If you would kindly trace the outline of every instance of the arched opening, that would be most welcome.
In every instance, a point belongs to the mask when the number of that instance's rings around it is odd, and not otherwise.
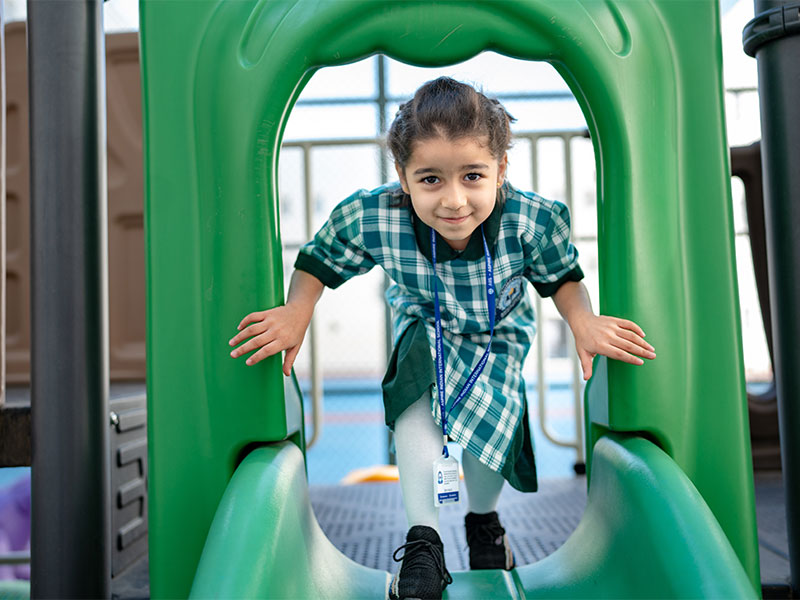
[[[572,227],[595,307],[598,301],[595,157],[582,112],[564,80],[548,63],[523,61],[488,52],[445,68],[414,67],[379,55],[349,65],[321,69],[309,81],[288,119],[281,150],[279,180],[284,279],[288,282],[298,249],[323,223],[334,206],[358,188],[370,189],[397,178],[381,139],[398,108],[423,82],[445,74],[474,84],[490,95],[499,97],[515,118],[515,142],[510,154],[509,180],[516,186],[566,203],[572,211]],[[315,442],[306,451],[311,500],[323,530],[352,559],[369,567],[392,570],[390,551],[366,552],[363,545],[387,549],[406,529],[398,487],[369,482],[346,490],[332,487],[342,482],[396,477],[396,471],[381,466],[394,462],[389,431],[384,424],[380,382],[386,368],[391,341],[390,314],[383,298],[386,280],[378,267],[335,290],[326,290],[315,311],[317,342],[309,335],[294,367],[305,395],[306,435]],[[582,383],[570,331],[550,301],[537,298],[538,336],[525,367],[530,426],[536,444],[537,472],[542,480],[563,479],[541,488],[539,495],[525,496],[507,487],[507,518],[523,524],[512,534],[518,565],[538,561],[563,544],[579,522],[586,499],[586,480],[575,478],[575,468],[584,465],[583,438]],[[463,545],[447,538],[448,563],[455,571],[469,568]],[[316,410],[312,399],[315,355],[324,384],[322,408]],[[463,505],[443,512],[443,531],[459,531],[456,521],[463,518]],[[343,537],[350,516],[359,520],[359,535]],[[393,501],[374,503],[363,499],[376,494]],[[460,460],[461,448],[454,444],[453,452]],[[306,202],[312,210],[309,230]],[[319,436],[313,431],[319,419]]]
[[[751,487],[742,465],[748,462],[741,413],[720,423],[713,405],[744,396],[741,372],[730,243],[727,195],[717,54],[708,33],[718,25],[718,12],[712,4],[514,3],[435,5],[402,2],[332,3],[315,4],[233,3],[199,10],[192,27],[177,17],[196,52],[171,73],[181,79],[179,106],[191,106],[183,118],[165,124],[167,111],[152,110],[149,131],[173,127],[171,140],[189,151],[171,159],[175,176],[158,172],[159,151],[150,155],[150,217],[150,317],[151,412],[161,413],[152,437],[161,471],[153,470],[154,487],[201,489],[195,520],[204,524],[217,511],[195,579],[196,589],[209,590],[220,582],[213,569],[238,562],[228,540],[254,511],[233,510],[242,502],[267,502],[279,514],[264,535],[279,536],[313,529],[284,494],[300,484],[303,458],[289,440],[303,444],[295,403],[275,362],[249,371],[216,361],[212,341],[251,297],[268,306],[282,301],[282,260],[277,213],[277,158],[289,111],[315,68],[346,63],[381,50],[406,62],[432,66],[456,63],[489,48],[508,55],[550,61],[569,84],[584,111],[598,158],[600,309],[635,319],[651,334],[669,340],[668,357],[644,375],[601,360],[588,393],[588,444],[601,459],[592,465],[592,479],[601,491],[583,521],[582,536],[607,536],[608,544],[582,544],[577,534],[551,559],[563,567],[546,572],[535,565],[519,570],[521,588],[582,594],[593,570],[606,570],[612,555],[601,548],[633,548],[643,527],[610,508],[642,491],[648,498],[636,514],[655,515],[659,534],[646,540],[687,540],[674,517],[687,511],[711,529],[714,515],[726,534],[700,537],[701,545],[729,538],[737,553],[706,548],[703,556],[725,557],[708,568],[736,571],[736,577],[700,578],[738,587],[755,574],[752,528],[742,525],[743,513],[752,523],[752,503],[745,495],[733,501],[727,490]],[[154,552],[166,557],[186,527],[172,520],[181,498],[161,495],[152,510]],[[654,573],[670,586],[691,585],[668,574],[688,552],[678,552],[666,563],[632,569],[648,576],[635,580],[603,579],[608,595],[623,595],[651,587]],[[201,410],[191,433],[201,453],[163,453],[176,445],[164,432],[185,416],[185,397]],[[202,370],[197,381],[162,361],[171,349],[168,334],[183,333],[183,362]],[[299,475],[283,478],[268,501],[236,492],[285,469]],[[644,474],[653,472],[655,481],[691,481],[701,494],[655,492],[645,484]],[[726,451],[725,463],[703,461],[709,442],[698,433],[713,428]],[[198,554],[192,551],[178,568],[184,584],[159,588],[161,595],[182,594]],[[218,501],[242,448],[251,443],[272,443],[249,454],[232,475],[225,498]],[[377,575],[360,571],[347,585],[377,585]],[[698,373],[696,358],[715,351],[718,360]],[[181,251],[155,262],[155,252],[171,247]],[[577,547],[588,548],[580,564],[569,561]],[[171,7],[145,8],[169,20]],[[168,65],[149,60],[144,70],[163,71]],[[152,574],[165,567],[163,560],[151,559]],[[261,570],[260,585],[275,583]],[[643,469],[623,470],[632,460]],[[312,568],[307,585],[318,585]],[[186,460],[206,470],[186,469]],[[298,560],[319,559],[314,552]]]

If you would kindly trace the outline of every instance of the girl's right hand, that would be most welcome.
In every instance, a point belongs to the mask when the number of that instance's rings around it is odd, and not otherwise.
[[[249,340],[229,353],[235,359],[254,350],[256,351],[245,360],[248,366],[253,365],[268,357],[285,350],[286,352],[283,363],[283,371],[286,376],[290,375],[292,367],[305,335],[311,316],[304,314],[303,310],[291,304],[286,305],[263,311],[259,311],[248,314],[238,325],[239,333],[229,341],[229,346],[236,346],[245,340]]]

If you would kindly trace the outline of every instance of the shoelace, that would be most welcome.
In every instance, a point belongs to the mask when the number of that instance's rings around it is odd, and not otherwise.
[[[445,567],[441,549],[436,545],[426,540],[415,540],[402,545],[393,552],[393,561],[399,562],[408,558],[404,564],[408,567],[413,567],[417,566],[424,561],[422,551],[428,549],[441,576],[449,586],[453,581],[451,576]],[[398,557],[398,553],[405,548],[405,552],[402,556]]]
[[[490,523],[478,525],[468,533],[467,541],[470,546],[475,541],[484,544],[499,545],[496,541],[506,533],[504,529],[499,522],[492,522]]]

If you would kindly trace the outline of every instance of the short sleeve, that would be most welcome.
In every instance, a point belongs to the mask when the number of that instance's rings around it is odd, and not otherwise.
[[[525,270],[525,275],[531,282],[542,297],[552,296],[560,286],[569,281],[580,281],[584,275],[578,263],[578,251],[570,241],[570,218],[567,206],[559,202],[553,202],[550,211],[550,219],[534,254],[532,264]]]
[[[327,221],[310,242],[301,247],[294,265],[295,269],[307,272],[319,279],[326,287],[335,288],[354,276],[365,273],[375,266],[375,262],[366,249],[363,240],[362,224],[364,215],[364,192],[357,192],[335,207]]]

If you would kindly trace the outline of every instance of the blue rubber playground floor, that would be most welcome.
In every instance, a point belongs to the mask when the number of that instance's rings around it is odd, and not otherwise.
[[[339,483],[346,475],[355,469],[388,464],[388,429],[384,423],[383,409],[379,379],[325,379],[324,384],[324,413],[321,437],[307,453],[310,485],[327,485]],[[536,448],[537,471],[540,478],[569,477],[574,475],[573,465],[576,461],[576,453],[573,449],[560,447],[547,440],[539,427],[535,381],[530,384],[527,392],[532,433]],[[561,439],[574,439],[575,433],[574,410],[571,390],[565,382],[555,382],[549,386],[547,393],[548,427]],[[30,471],[29,467],[15,468],[0,468],[0,490],[4,490]],[[304,395],[307,440],[313,432],[308,381],[300,380]],[[455,457],[460,458],[460,449],[454,444],[450,444]]]
[[[324,385],[324,414],[320,439],[307,453],[309,481],[310,485],[326,485],[339,483],[349,472],[361,468],[388,464],[388,429],[385,425],[379,380],[325,380]],[[557,478],[574,476],[574,465],[577,455],[575,449],[558,446],[546,439],[539,426],[535,380],[527,390],[531,429],[536,449],[537,471],[539,478]],[[561,439],[573,440],[575,436],[575,424],[572,391],[565,383],[554,383],[549,386],[546,398],[548,428]],[[306,402],[305,407],[307,440],[313,432],[311,421],[311,408],[307,382],[300,380]],[[461,455],[456,444],[450,446],[457,458]]]

